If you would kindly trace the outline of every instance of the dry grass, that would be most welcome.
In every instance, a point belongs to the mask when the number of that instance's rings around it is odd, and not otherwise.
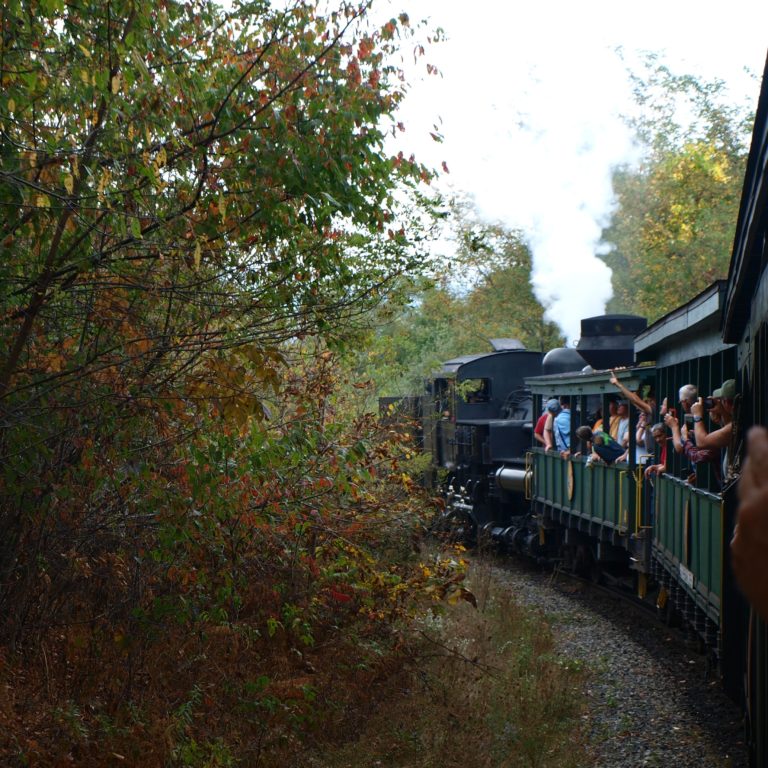
[[[554,654],[551,630],[541,615],[519,606],[488,564],[481,560],[471,566],[468,585],[477,599],[477,609],[466,601],[429,614],[415,627],[415,652],[398,671],[371,690],[370,702],[350,713],[349,743],[340,748],[328,748],[304,764],[325,768],[449,768],[453,766],[480,768],[537,768],[576,768],[587,764],[579,730],[583,673],[578,666]]]

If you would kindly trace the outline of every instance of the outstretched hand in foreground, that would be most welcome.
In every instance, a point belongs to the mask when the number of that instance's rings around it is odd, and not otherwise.
[[[739,504],[737,521],[731,546],[732,564],[739,586],[754,608],[764,619],[768,620],[768,528],[768,430],[758,426],[751,429],[748,435],[748,452],[739,483]]]

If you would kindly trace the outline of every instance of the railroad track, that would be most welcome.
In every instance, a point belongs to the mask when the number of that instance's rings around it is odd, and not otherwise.
[[[711,664],[680,628],[671,627],[659,618],[651,601],[640,602],[624,588],[596,582],[561,569],[547,569],[521,557],[478,554],[472,557],[481,565],[486,557],[517,601],[543,613],[551,625],[560,655],[583,662],[588,673],[585,684],[585,733],[593,752],[594,764],[607,768],[628,768],[651,765],[674,765],[678,768],[744,768],[748,765],[743,736],[743,717],[738,707],[725,695]]]

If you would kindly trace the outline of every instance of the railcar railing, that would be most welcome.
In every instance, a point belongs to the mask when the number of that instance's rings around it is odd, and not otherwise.
[[[645,527],[642,498],[637,495],[642,493],[642,488],[638,488],[638,475],[626,464],[606,465],[602,463],[588,463],[583,456],[563,458],[557,453],[535,448],[530,451],[533,458],[533,481],[532,500],[538,505],[555,513],[576,516],[584,521],[585,525],[610,528],[623,536],[637,533]]]
[[[722,596],[722,562],[724,547],[723,535],[724,529],[722,496],[693,486],[683,480],[665,474],[655,481],[654,490],[655,521],[653,543],[653,557],[714,621],[718,621]]]

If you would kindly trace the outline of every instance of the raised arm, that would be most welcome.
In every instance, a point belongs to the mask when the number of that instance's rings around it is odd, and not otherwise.
[[[652,412],[652,408],[650,404],[646,402],[638,395],[630,390],[620,382],[613,371],[611,371],[610,383],[617,387],[622,393],[627,400],[628,400],[640,410],[650,415]]]
[[[678,419],[670,413],[667,413],[664,417],[664,422],[671,430],[674,449],[676,453],[683,453],[684,449],[683,441],[679,424]]]

